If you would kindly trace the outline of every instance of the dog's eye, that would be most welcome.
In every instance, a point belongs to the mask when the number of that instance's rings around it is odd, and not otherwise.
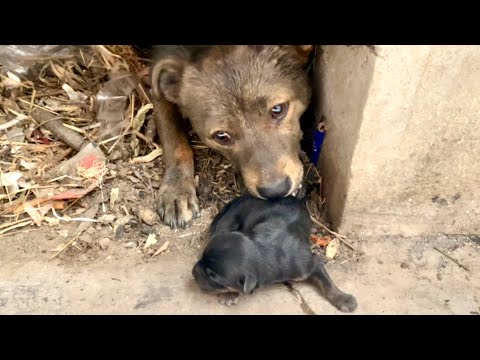
[[[283,119],[286,115],[288,111],[289,105],[287,101],[286,103],[278,104],[272,107],[272,108],[270,111],[271,117],[276,120],[279,120]]]
[[[212,139],[216,141],[218,143],[222,145],[227,145],[231,143],[231,136],[227,133],[222,131],[218,131],[212,134]]]

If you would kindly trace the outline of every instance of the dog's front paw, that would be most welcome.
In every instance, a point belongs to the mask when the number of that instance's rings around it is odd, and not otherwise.
[[[228,293],[224,293],[218,294],[218,300],[220,304],[227,306],[231,306],[237,304],[239,299],[239,293],[230,292]]]
[[[158,212],[162,221],[173,229],[177,227],[184,228],[194,218],[199,217],[199,212],[198,199],[196,193],[194,179],[187,176],[183,175],[178,171],[170,171],[165,174],[159,193]]]
[[[345,312],[353,312],[357,307],[357,303],[355,297],[351,295],[344,293],[342,293],[337,296],[333,302],[333,303],[340,311]]]

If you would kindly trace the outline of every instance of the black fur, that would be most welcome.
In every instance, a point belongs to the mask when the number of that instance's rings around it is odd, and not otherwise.
[[[311,252],[310,236],[312,225],[304,200],[291,197],[274,200],[263,200],[245,195],[228,203],[213,220],[210,229],[210,240],[201,258],[194,267],[192,272],[200,288],[206,291],[221,294],[224,303],[228,305],[235,303],[240,293],[251,293],[257,288],[265,287],[275,283],[309,280],[315,284],[328,301],[339,309],[346,312],[353,311],[356,307],[356,301],[354,297],[339,290],[332,281],[324,269],[322,259]]]

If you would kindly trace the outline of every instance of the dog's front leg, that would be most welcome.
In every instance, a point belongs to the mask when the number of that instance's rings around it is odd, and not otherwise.
[[[172,228],[178,227],[185,228],[186,224],[199,215],[199,210],[198,201],[195,188],[194,176],[193,153],[188,141],[187,137],[181,125],[182,119],[175,104],[171,103],[163,97],[153,100],[157,130],[164,150],[165,172],[159,192],[158,212],[163,221]]]

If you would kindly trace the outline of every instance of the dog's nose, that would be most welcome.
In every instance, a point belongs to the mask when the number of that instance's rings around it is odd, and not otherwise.
[[[289,177],[283,179],[274,183],[272,183],[266,186],[261,186],[257,188],[258,193],[265,198],[277,198],[285,196],[289,191],[291,189],[292,183]]]

